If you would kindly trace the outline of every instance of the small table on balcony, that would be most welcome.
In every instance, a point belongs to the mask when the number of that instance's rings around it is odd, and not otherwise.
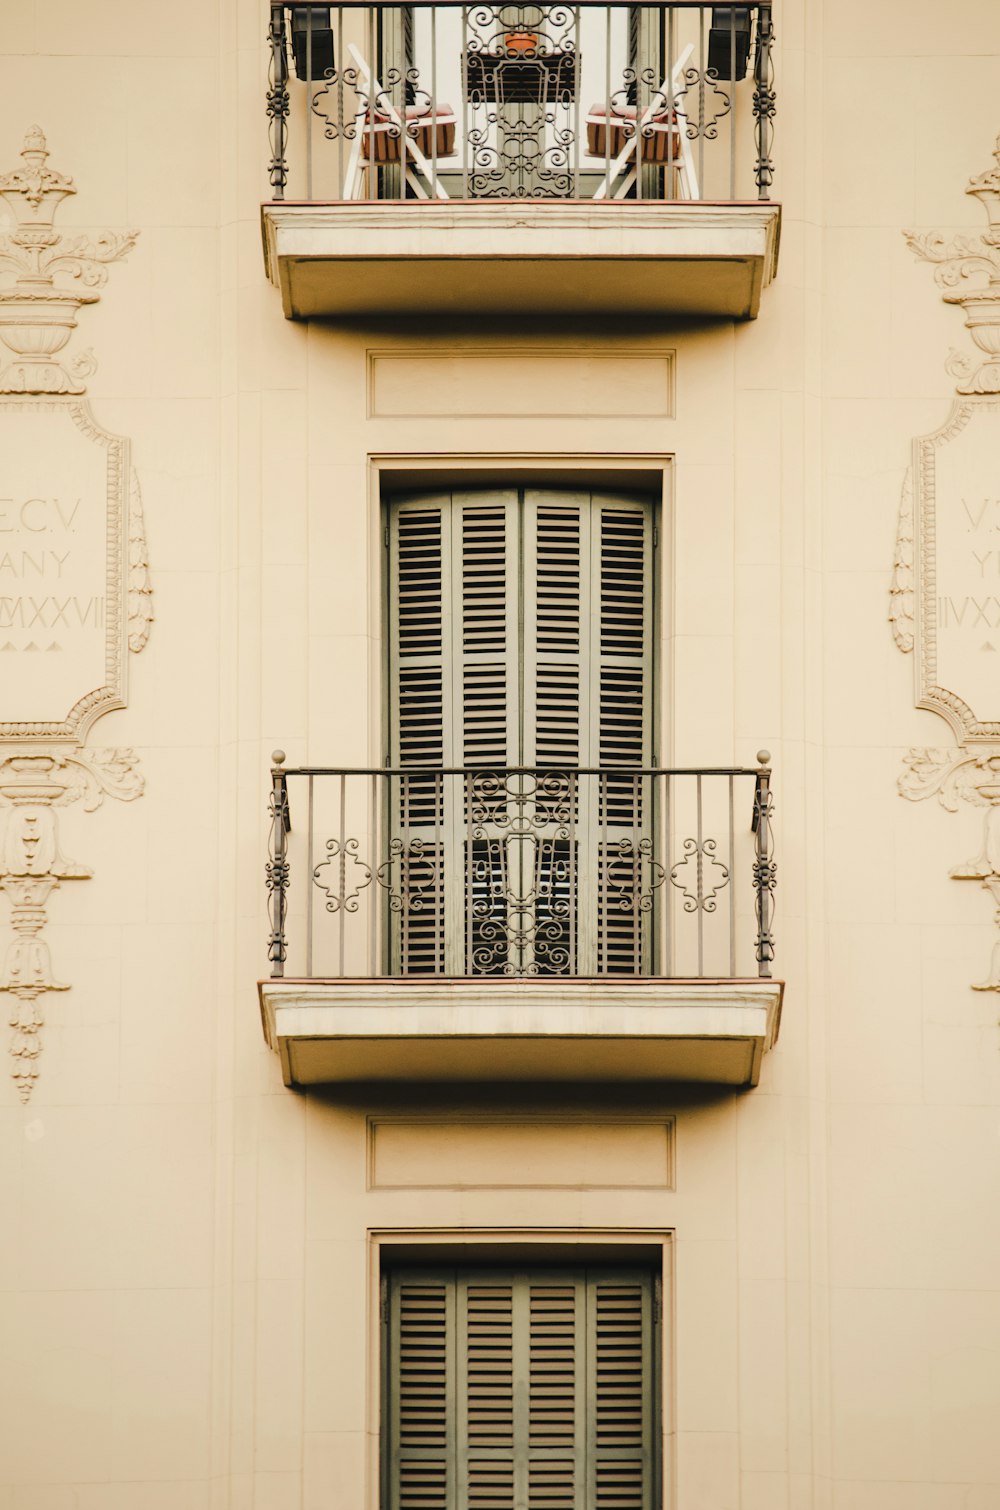
[[[469,49],[466,54],[466,73],[467,95],[470,104],[491,103],[523,105],[552,103],[567,105],[575,99],[577,83],[577,55],[568,51],[556,51],[535,56],[511,53],[501,53]]]

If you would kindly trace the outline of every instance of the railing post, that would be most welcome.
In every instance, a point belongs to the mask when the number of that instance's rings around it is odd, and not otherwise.
[[[266,108],[271,149],[269,168],[269,180],[275,200],[283,200],[288,177],[287,164],[287,119],[289,114],[288,57],[284,4],[271,4],[268,37],[271,53]]]
[[[756,151],[755,176],[759,200],[769,200],[774,176],[774,164],[771,155],[776,98],[771,50],[774,38],[771,3],[759,3],[757,10],[757,37],[754,68],[753,114]]]
[[[272,821],[269,842],[269,859],[265,868],[268,897],[268,909],[271,926],[268,951],[272,979],[283,977],[286,952],[285,924],[287,891],[289,880],[289,865],[287,855],[287,835],[290,830],[290,822],[286,773],[281,768],[285,759],[284,751],[276,750],[272,756],[272,789],[269,806]]]
[[[773,837],[771,827],[773,800],[770,788],[770,752],[762,750],[756,755],[760,768],[756,775],[756,781],[752,827],[755,835],[755,858],[753,873],[756,901],[757,932],[756,951],[759,978],[771,978],[774,955],[774,940],[772,929],[776,867],[773,855]]]

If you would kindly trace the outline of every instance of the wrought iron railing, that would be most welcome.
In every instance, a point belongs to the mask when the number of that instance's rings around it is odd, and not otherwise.
[[[775,105],[772,4],[708,5],[682,0],[667,5],[517,4],[486,0],[479,4],[342,5],[270,5],[267,109],[271,149],[269,179],[274,200],[623,199],[769,200],[774,176],[772,145]]]
[[[733,978],[771,975],[774,950],[772,923],[775,880],[769,755],[763,750],[758,768],[666,770],[505,768],[286,769],[279,750],[272,769],[270,857],[267,866],[272,977],[309,978],[407,976],[467,976]]]

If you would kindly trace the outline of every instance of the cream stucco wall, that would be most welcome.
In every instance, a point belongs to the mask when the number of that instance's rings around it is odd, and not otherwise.
[[[63,226],[136,226],[142,235],[77,336],[100,360],[89,394],[101,423],[130,437],[143,489],[157,613],[149,646],[132,666],[129,706],[98,723],[90,743],[136,747],[147,785],[141,800],[64,814],[65,847],[96,874],[55,894],[48,933],[67,993],[48,996],[39,1083],[27,1108],[1,1091],[2,1510],[375,1510],[376,1414],[373,1242],[434,1231],[662,1241],[670,1261],[673,1326],[667,1369],[668,1510],[990,1510],[1000,1503],[1000,1323],[997,997],[969,990],[994,940],[987,897],[947,879],[950,866],[976,847],[979,816],[900,802],[895,785],[906,746],[949,743],[944,723],[913,708],[911,669],[888,635],[886,598],[898,499],[911,438],[943,422],[953,386],[941,365],[961,326],[902,242],[902,227],[980,229],[981,211],[961,193],[999,129],[1000,12],[992,1],[786,0],[776,8],[781,269],[755,324],[372,322],[291,325],[263,274],[258,214],[265,183],[263,5],[244,0],[162,6],[39,0],[7,7],[0,140],[5,169],[36,119],[80,193],[61,213]],[[527,1092],[294,1094],[261,1039],[254,982],[264,969],[263,869],[268,756],[359,765],[380,759],[377,466],[540,457],[567,471],[597,460],[669,475],[663,704],[670,709],[661,760],[751,763],[761,745],[773,751],[778,809],[778,971],[788,983],[781,1041],[750,1094]],[[674,353],[675,412],[510,414],[511,352],[531,372],[535,351],[604,360]],[[506,360],[475,365],[479,415],[370,413],[371,353],[442,359],[460,389],[463,358],[486,351]],[[371,1182],[371,1119],[477,1125],[479,1167],[449,1168],[447,1132],[439,1134],[441,1185]],[[636,1186],[629,1149],[599,1189],[577,1173],[602,1127],[673,1127],[673,1179]],[[537,1127],[536,1164],[555,1161],[552,1186],[493,1184],[496,1169],[524,1159],[523,1126]]]

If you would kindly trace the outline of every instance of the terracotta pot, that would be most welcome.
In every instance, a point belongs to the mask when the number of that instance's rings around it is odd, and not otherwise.
[[[427,107],[409,106],[406,113],[406,133],[427,159],[454,156],[456,124],[451,108],[442,106],[432,117]],[[363,155],[369,161],[380,165],[399,163],[401,158],[401,142],[398,130],[364,130]],[[390,116],[375,112],[374,123],[379,126],[390,124]],[[432,137],[436,128],[436,143]]]
[[[587,125],[587,143],[588,155],[615,159],[635,136],[636,126],[636,113],[634,107],[612,111],[608,122],[608,112],[604,106],[596,105],[590,110]],[[647,123],[638,148],[644,163],[666,164],[669,160],[675,164],[680,160],[681,150],[677,130],[676,118],[663,111],[653,116]],[[665,129],[673,122],[674,130]],[[610,146],[607,140],[610,123]]]
[[[529,31],[520,30],[508,32],[504,39],[505,52],[509,55],[522,55],[536,52],[538,47],[538,34]]]

